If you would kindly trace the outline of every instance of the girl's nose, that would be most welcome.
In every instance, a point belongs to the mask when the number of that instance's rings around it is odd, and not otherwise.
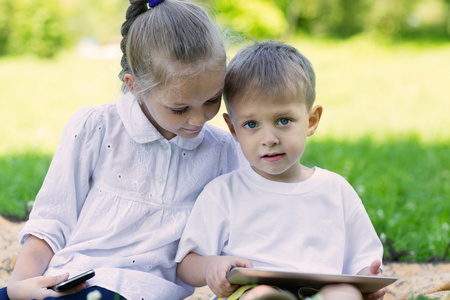
[[[200,109],[192,109],[189,115],[189,119],[188,121],[190,125],[195,126],[203,126],[208,120],[207,116],[204,110]]]

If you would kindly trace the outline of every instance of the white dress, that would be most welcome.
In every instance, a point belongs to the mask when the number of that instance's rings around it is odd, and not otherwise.
[[[237,144],[229,133],[207,124],[197,138],[187,139],[176,137],[168,141],[155,129],[142,112],[135,98],[129,92],[116,103],[81,109],[74,114],[64,129],[59,145],[28,221],[19,235],[21,244],[30,233],[45,240],[55,252],[45,275],[59,274],[67,271],[72,276],[92,268],[96,270],[96,276],[88,282],[92,285],[97,285],[116,292],[128,299],[183,299],[194,291],[176,277],[176,264],[174,260],[179,239],[194,203],[204,185],[217,176],[233,170],[246,163]]]
[[[382,245],[359,197],[347,181],[336,173],[315,167],[313,176],[300,183],[284,183],[267,180],[255,172],[248,166],[217,178],[207,185],[197,200],[182,236],[176,258],[179,263],[190,251],[202,255],[224,255],[244,257],[252,261],[254,267],[302,272],[309,272],[333,274],[355,274],[370,264],[376,259],[382,260],[383,250]]]

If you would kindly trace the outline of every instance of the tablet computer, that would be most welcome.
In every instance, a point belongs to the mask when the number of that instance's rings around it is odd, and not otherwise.
[[[392,277],[353,275],[343,275],[312,273],[306,273],[283,271],[278,271],[262,269],[248,268],[234,268],[228,273],[227,277],[228,281],[233,284],[243,285],[252,284],[265,284],[277,286],[283,288],[309,287],[319,289],[324,286],[330,284],[335,284],[344,283],[351,284],[358,288],[363,293],[369,293],[374,292],[395,282],[398,278]]]

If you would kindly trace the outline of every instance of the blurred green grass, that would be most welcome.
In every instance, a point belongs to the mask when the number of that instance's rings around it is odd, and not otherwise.
[[[450,169],[449,142],[437,142],[429,144],[423,144],[417,136],[406,136],[401,138],[380,141],[376,141],[369,137],[355,140],[330,139],[315,141],[311,140],[302,159],[304,164],[310,166],[319,166],[337,172],[346,178],[359,194],[378,234],[384,239],[385,247],[385,260],[397,260],[397,252],[404,251],[402,260],[415,261],[427,261],[434,255],[443,255],[447,246],[450,242]],[[392,242],[393,250],[386,246]]]
[[[446,62],[450,61],[450,43],[431,46],[404,44],[389,47],[377,44],[366,39],[357,39],[345,41],[316,41],[308,39],[297,40],[293,44],[312,61],[317,75],[317,104],[324,105],[324,113],[318,132],[313,139],[339,138],[356,139],[368,136],[380,140],[416,133],[422,142],[444,141],[450,138],[450,123],[448,119],[450,86],[448,82],[450,71]],[[63,127],[70,116],[81,106],[94,105],[115,101],[120,97],[119,60],[91,60],[83,58],[75,52],[67,52],[52,60],[38,60],[30,58],[0,58],[0,87],[1,95],[0,125],[4,142],[0,146],[0,155],[37,148],[50,153],[54,151]],[[213,122],[219,126],[226,128],[219,113]]]
[[[66,52],[54,60],[39,60],[31,58],[0,58],[0,86],[1,96],[0,125],[4,142],[0,146],[0,154],[14,153],[37,149],[52,154],[56,148],[62,130],[69,117],[79,108],[83,106],[93,106],[104,103],[115,101],[120,94],[120,86],[117,76],[120,65],[118,61],[110,60],[93,60],[85,59],[75,52]]]
[[[424,46],[413,44],[403,44],[392,46],[378,45],[368,39],[356,39],[345,42],[335,42],[327,41],[312,43],[298,41],[294,44],[311,60],[315,68],[317,79],[317,103],[324,105],[324,113],[318,133],[319,137],[358,138],[369,136],[381,140],[413,133],[418,135],[423,142],[446,141],[450,136],[450,122],[446,116],[450,108],[449,87],[450,69],[445,61],[450,61],[450,44],[430,46]]]
[[[402,260],[425,261],[433,255],[442,255],[450,239],[450,158],[448,151],[450,140],[449,99],[450,91],[449,78],[450,44],[422,45],[416,44],[380,45],[367,39],[355,39],[343,41],[305,39],[296,39],[293,44],[310,59],[315,68],[317,79],[317,104],[324,106],[324,112],[318,131],[310,140],[302,162],[309,166],[316,165],[336,172],[345,176],[360,194],[377,231],[391,241],[395,250],[408,250]],[[27,218],[26,203],[34,198],[42,182],[64,126],[70,116],[80,107],[117,101],[121,94],[118,76],[120,59],[104,60],[90,60],[82,57],[74,50],[59,55],[55,60],[38,60],[31,58],[0,58],[0,128],[2,135],[0,150],[0,214],[17,218]],[[212,122],[225,129],[220,112]],[[394,259],[393,255],[386,246],[386,259]]]

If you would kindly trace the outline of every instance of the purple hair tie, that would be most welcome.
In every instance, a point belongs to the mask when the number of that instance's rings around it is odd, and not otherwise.
[[[160,3],[164,1],[165,0],[150,0],[149,2],[149,6],[150,8],[154,8],[156,6]]]

